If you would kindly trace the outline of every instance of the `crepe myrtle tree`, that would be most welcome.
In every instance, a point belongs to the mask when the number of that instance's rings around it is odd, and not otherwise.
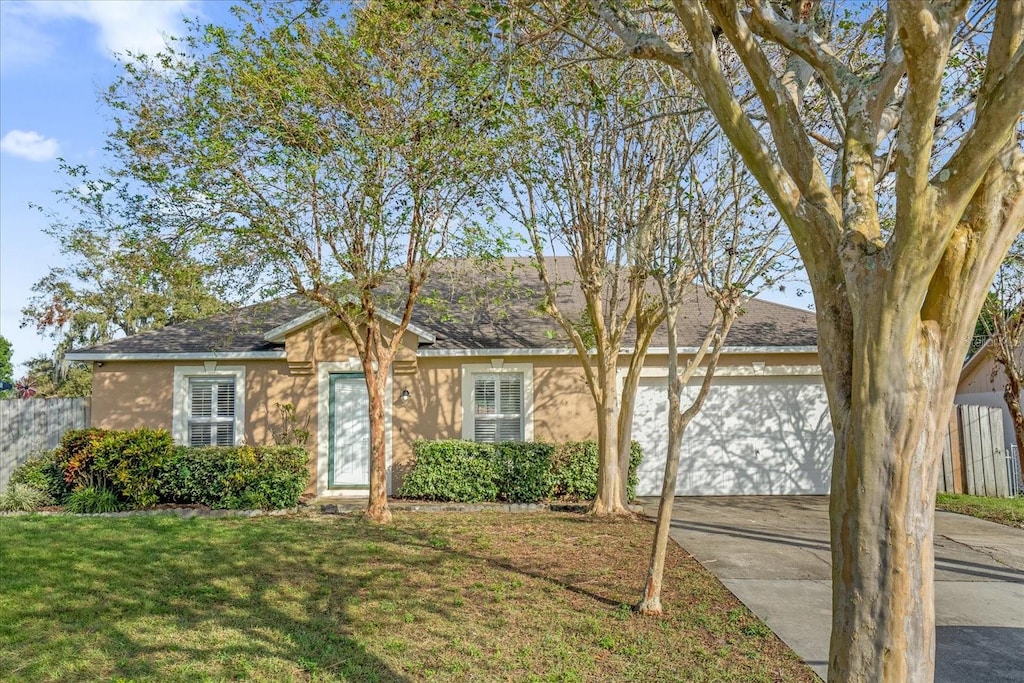
[[[830,502],[833,593],[829,678],[833,681],[931,681],[934,673],[934,505],[940,442],[971,333],[998,266],[1024,223],[1024,168],[1018,124],[1024,104],[1024,0],[999,0],[974,7],[966,0],[900,0],[845,16],[841,8],[810,0],[783,2],[708,0],[652,6],[618,0],[591,0],[592,9],[620,36],[625,54],[666,63],[694,85],[790,230],[807,271],[817,311],[819,350],[836,441]],[[721,64],[728,58],[743,64],[744,78],[727,81]],[[831,111],[831,126],[809,127],[806,111]]]
[[[795,269],[795,248],[777,214],[765,205],[736,151],[726,148],[727,141],[712,136],[713,144],[705,146],[702,153],[690,155],[685,185],[679,186],[680,195],[653,234],[652,277],[657,283],[666,317],[668,357],[668,437],[662,488],[644,591],[635,608],[642,614],[662,614],[661,596],[666,555],[682,449],[688,427],[701,411],[711,391],[715,374],[730,331],[750,299],[787,278]],[[702,339],[686,366],[680,369],[677,324],[681,311],[696,304],[696,289],[701,291],[714,308]],[[680,138],[680,144],[705,137],[698,131],[714,128],[703,116],[690,116],[688,134]]]
[[[370,437],[369,519],[382,523],[391,520],[386,494],[385,413],[387,379],[425,281],[436,264],[445,258],[499,252],[503,240],[495,229],[484,230],[472,217],[486,216],[479,203],[488,183],[500,109],[492,94],[499,89],[493,57],[495,24],[465,3],[452,1],[368,0],[343,7],[324,3],[253,3],[238,11],[235,26],[196,26],[177,47],[155,59],[130,59],[106,98],[116,114],[111,146],[129,176],[157,188],[165,197],[206,211],[205,243],[223,252],[248,255],[274,281],[323,307],[348,332],[357,349],[368,392]]]
[[[580,51],[563,41],[542,40],[519,48],[512,96],[518,117],[516,141],[508,147],[508,214],[527,234],[544,292],[543,310],[555,320],[577,353],[597,411],[598,481],[591,512],[598,515],[628,514],[626,488],[634,401],[641,368],[654,332],[664,319],[663,309],[651,285],[652,240],[644,238],[665,216],[668,198],[673,195],[685,165],[686,149],[676,144],[675,98],[667,96],[652,65],[610,60],[577,61]],[[559,301],[577,290],[585,305],[580,316],[567,312]],[[631,332],[632,352],[620,394],[619,360]],[[557,55],[562,64],[557,68],[545,68],[545,62]],[[651,107],[660,107],[662,115],[651,116]],[[553,266],[558,260],[570,267]]]

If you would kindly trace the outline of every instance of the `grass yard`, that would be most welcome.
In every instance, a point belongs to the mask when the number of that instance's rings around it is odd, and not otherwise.
[[[1024,528],[1024,497],[1008,498],[983,497],[960,494],[939,493],[937,500],[937,509],[968,515],[1018,528]]]
[[[652,525],[639,521],[597,522],[574,514],[491,515],[396,514],[393,526],[381,528],[345,516],[191,519],[163,516],[92,518],[52,516],[0,517],[0,680],[6,681],[482,681],[815,681],[809,669],[709,574],[677,547],[669,549],[664,618],[643,618],[629,611],[642,585]]]

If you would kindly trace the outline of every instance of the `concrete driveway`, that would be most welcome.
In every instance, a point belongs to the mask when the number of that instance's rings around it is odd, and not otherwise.
[[[831,610],[831,585],[827,497],[815,496],[760,497],[762,496],[676,498],[671,538],[711,571],[824,679],[827,671]],[[936,520],[936,618],[937,624],[936,683],[984,682],[1024,682],[1024,531],[957,514],[938,512]],[[658,499],[642,499],[646,514],[655,515]]]

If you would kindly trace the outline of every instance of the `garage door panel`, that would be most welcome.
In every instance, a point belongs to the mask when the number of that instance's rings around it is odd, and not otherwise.
[[[828,492],[833,443],[824,388],[818,378],[719,378],[712,389],[704,408],[687,429],[684,439],[676,492],[680,495],[819,494]],[[645,457],[639,473],[639,495],[660,495],[667,441],[667,391],[665,379],[643,381],[638,392],[633,435],[644,447]],[[696,387],[686,387],[683,406],[696,392]]]

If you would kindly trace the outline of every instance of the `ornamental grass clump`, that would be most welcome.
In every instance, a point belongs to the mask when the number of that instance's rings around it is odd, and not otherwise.
[[[30,484],[11,482],[6,490],[0,497],[0,511],[32,511],[44,506],[53,504],[53,499],[45,491],[41,490]]]

